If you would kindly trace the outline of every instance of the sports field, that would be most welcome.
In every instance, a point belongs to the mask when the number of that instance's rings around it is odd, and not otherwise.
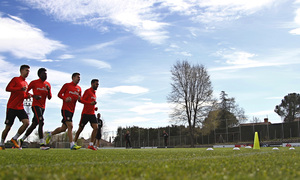
[[[280,147],[278,151],[271,148],[261,148],[261,150],[257,150],[241,148],[241,151],[235,151],[230,148],[217,148],[212,151],[208,151],[204,148],[181,148],[159,149],[103,149],[96,151],[81,149],[76,151],[72,151],[68,149],[51,149],[47,151],[43,151],[38,149],[25,149],[21,150],[13,149],[7,149],[0,152],[0,179],[300,179],[300,147],[290,151],[288,147]]]

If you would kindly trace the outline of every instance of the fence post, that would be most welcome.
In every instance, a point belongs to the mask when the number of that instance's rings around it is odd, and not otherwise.
[[[268,127],[269,123],[268,121],[267,124],[267,128],[268,140],[270,140],[269,129],[269,125]]]
[[[122,147],[122,138],[123,140],[122,131],[122,127],[120,130],[120,136],[121,146],[119,147]]]
[[[241,129],[241,125],[239,125],[239,129],[240,133],[239,131],[240,137],[240,142],[242,142],[242,136],[241,131],[242,133]]]
[[[284,139],[284,133],[283,122],[282,125],[282,139]]]
[[[139,147],[141,147],[140,142],[140,127],[139,129],[139,140],[138,138],[139,143]]]
[[[215,142],[214,143],[216,144],[216,133],[215,128],[216,130],[215,125],[216,124],[212,124],[214,125],[214,140]]]
[[[182,129],[180,125],[180,147],[182,145],[181,140],[181,129]]]
[[[171,140],[170,127],[169,125],[169,142],[168,140],[169,147],[171,144],[170,142]]]
[[[158,128],[158,146],[160,146],[160,141],[159,130],[159,126]]]
[[[226,135],[227,133],[226,137],[227,137],[226,139],[228,143],[228,129],[227,119],[225,119],[226,121]]]

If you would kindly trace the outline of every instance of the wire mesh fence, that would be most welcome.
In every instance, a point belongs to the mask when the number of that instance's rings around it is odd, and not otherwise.
[[[268,122],[266,123],[256,123],[242,124],[237,126],[213,129],[208,133],[205,134],[201,133],[201,130],[195,132],[194,144],[197,145],[220,144],[225,143],[249,143],[253,142],[255,132],[258,132],[259,138],[261,142],[277,141],[284,142],[300,142],[300,121],[290,122],[278,123],[272,124]],[[169,135],[167,143],[168,146],[180,147],[181,146],[191,146],[191,137],[188,131],[188,128],[184,126],[173,126],[175,125],[162,128],[152,129],[154,128],[146,129],[140,128],[138,127],[120,128],[118,130],[116,138],[114,140],[115,147],[125,147],[126,143],[124,138],[125,130],[129,130],[131,133],[131,145],[134,147],[156,147],[165,146],[164,137],[161,135],[164,129]]]

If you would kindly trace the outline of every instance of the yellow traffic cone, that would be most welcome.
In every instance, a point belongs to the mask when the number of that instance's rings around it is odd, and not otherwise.
[[[259,133],[255,132],[254,143],[253,149],[260,149],[260,145],[259,141],[258,134]]]

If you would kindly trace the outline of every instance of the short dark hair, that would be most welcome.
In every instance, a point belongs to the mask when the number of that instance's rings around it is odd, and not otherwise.
[[[76,72],[72,74],[72,79],[76,76],[81,74],[77,72]]]
[[[40,76],[42,72],[46,72],[47,70],[44,68],[40,68],[37,73],[39,77],[40,77]]]
[[[91,81],[91,85],[92,84],[99,81],[98,79],[92,79]]]
[[[29,65],[21,65],[20,67],[20,71],[27,68],[31,68],[30,67]]]

